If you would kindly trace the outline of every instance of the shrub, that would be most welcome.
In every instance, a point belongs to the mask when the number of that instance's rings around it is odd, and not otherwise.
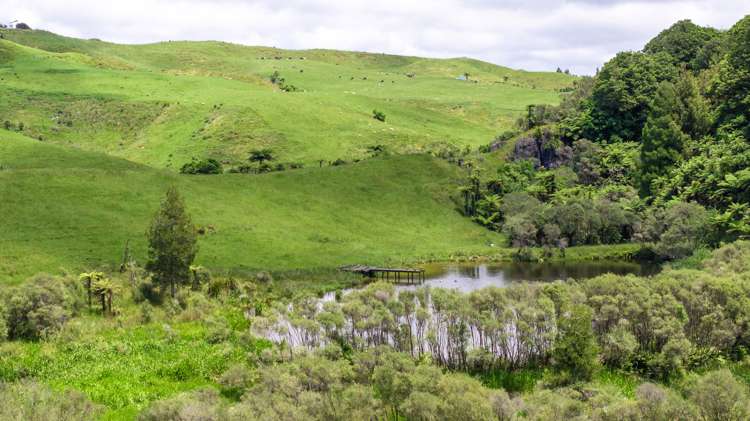
[[[233,399],[238,400],[250,386],[253,379],[252,372],[244,365],[237,364],[230,367],[227,371],[223,373],[218,382],[221,387],[222,393],[226,396]]]
[[[186,297],[186,308],[180,315],[180,321],[192,321],[203,320],[213,312],[213,305],[211,301],[206,298],[202,293],[192,293]]]
[[[269,272],[261,271],[262,272],[258,272],[255,276],[255,279],[258,283],[263,284],[270,284],[273,282],[273,278],[271,274]]]
[[[139,308],[140,314],[139,316],[141,324],[146,324],[150,323],[153,319],[153,306],[148,302],[143,302]]]
[[[511,399],[509,395],[506,391],[501,389],[499,390],[493,391],[490,397],[490,402],[495,415],[499,421],[509,421],[513,420],[517,412],[521,409],[522,403],[519,399]]]
[[[219,394],[215,389],[206,388],[195,391],[182,393],[168,399],[159,401],[153,403],[138,416],[138,421],[172,421],[195,420],[214,420],[223,419],[222,415],[223,409],[221,405],[221,398]]]
[[[637,400],[637,408],[641,418],[645,420],[689,420],[697,418],[695,413],[693,407],[672,391],[666,389],[661,386],[650,383],[643,383],[636,389],[635,393]]]
[[[95,420],[101,409],[94,404],[82,393],[70,391],[62,393],[53,392],[48,387],[33,382],[25,381],[20,383],[10,384],[0,383],[0,420],[59,420],[74,421]]]
[[[704,419],[709,420],[745,420],[750,419],[750,405],[746,388],[736,380],[730,371],[723,369],[706,374],[702,377],[688,390],[690,398],[697,406]]]
[[[373,110],[373,118],[379,121],[384,122],[386,121],[386,114],[381,111],[377,110]]]
[[[596,369],[598,350],[595,336],[592,329],[592,321],[593,315],[590,307],[583,305],[575,305],[558,320],[558,338],[553,349],[553,366],[565,376],[569,376],[569,379],[561,379],[564,383],[566,380],[577,381],[582,380],[587,381],[591,379]]]
[[[628,323],[623,320],[620,323],[602,338],[602,358],[605,364],[618,368],[625,368],[630,362],[634,354],[638,347],[638,343],[636,339],[629,330]]]
[[[523,215],[510,217],[503,226],[503,232],[510,238],[512,246],[522,249],[536,245],[537,229],[530,217]]]
[[[141,302],[145,300],[152,304],[158,305],[162,303],[162,295],[159,286],[155,284],[151,278],[147,278],[138,284],[137,291],[135,292],[134,299],[137,302]]]
[[[7,315],[2,301],[0,299],[0,343],[3,343],[7,338],[8,332],[8,328],[6,320]]]
[[[211,158],[202,160],[198,160],[194,158],[191,162],[185,164],[181,167],[180,172],[184,174],[219,174],[223,173],[223,169],[222,164],[218,161]]]
[[[190,266],[191,278],[191,289],[195,291],[200,290],[203,285],[208,285],[211,279],[211,274],[209,270],[201,266]]]
[[[539,200],[525,192],[514,192],[504,195],[500,209],[500,210],[504,218],[508,218],[520,215],[535,215],[540,212],[542,205]]]
[[[7,320],[8,338],[13,339],[23,339],[36,340],[58,331],[66,321],[70,319],[77,309],[77,300],[63,280],[47,275],[38,275],[11,292],[7,304]]]
[[[708,234],[709,220],[709,212],[703,207],[697,203],[672,202],[666,208],[653,211],[646,217],[643,229],[639,236],[641,240],[649,243],[656,254],[665,259],[676,259],[689,256],[696,249],[705,243]]]
[[[210,279],[206,293],[211,297],[216,298],[223,294],[233,293],[238,290],[238,285],[237,281],[232,278],[219,277],[215,277]]]
[[[208,343],[215,344],[223,342],[230,338],[232,332],[227,325],[226,321],[222,319],[216,320],[208,320],[206,323],[208,327],[206,334],[206,340]]]

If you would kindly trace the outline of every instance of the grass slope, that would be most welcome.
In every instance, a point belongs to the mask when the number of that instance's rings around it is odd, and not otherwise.
[[[48,32],[5,30],[0,45],[0,123],[8,122],[16,131],[23,122],[23,133],[31,137],[106,153],[160,168],[177,168],[194,157],[214,157],[235,164],[244,160],[252,149],[266,147],[276,150],[281,161],[298,161],[310,164],[323,160],[363,158],[367,146],[382,144],[397,152],[418,152],[446,145],[473,146],[488,143],[498,133],[508,128],[529,103],[557,103],[560,89],[570,85],[574,78],[565,74],[524,72],[464,58],[443,60],[326,50],[293,51],[215,42],[168,42],[144,45],[124,45],[62,37]],[[269,76],[275,71],[302,91],[287,94],[269,82]],[[387,114],[387,123],[378,122],[371,117],[374,108]],[[455,79],[462,73],[470,73],[470,82]]]
[[[478,226],[456,212],[449,196],[455,189],[459,169],[425,155],[397,156],[369,160],[346,166],[305,169],[260,175],[182,176],[101,154],[46,144],[11,132],[0,130],[0,261],[0,276],[17,281],[38,271],[77,270],[119,262],[126,240],[130,240],[139,261],[143,262],[146,248],[145,231],[168,185],[177,184],[197,225],[210,228],[209,233],[201,237],[198,263],[215,269],[284,270],[303,268],[328,268],[347,263],[382,263],[423,258],[445,258],[454,252],[471,253],[490,252],[489,243],[502,243],[501,237]]]

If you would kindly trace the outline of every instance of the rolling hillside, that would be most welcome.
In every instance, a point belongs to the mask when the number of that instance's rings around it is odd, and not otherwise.
[[[197,263],[216,269],[283,270],[302,268],[328,268],[347,263],[410,260],[420,257],[446,258],[451,253],[489,251],[488,243],[500,243],[504,240],[456,213],[448,195],[454,191],[458,168],[424,155],[380,158],[345,166],[305,169],[253,176],[237,174],[213,176],[184,176],[96,153],[50,145],[0,129],[0,229],[0,277],[17,281],[39,271],[79,270],[117,262],[128,238],[140,263],[145,257],[145,231],[168,185],[176,184],[184,196],[195,223],[207,232],[199,240],[200,248]]]
[[[234,166],[245,161],[250,150],[271,147],[282,161],[317,165],[319,161],[352,160],[366,157],[366,147],[381,144],[398,153],[426,151],[449,145],[473,147],[490,142],[496,135],[509,127],[529,103],[557,103],[560,89],[570,85],[575,78],[564,74],[522,72],[470,59],[443,60],[324,50],[294,51],[212,42],[166,42],[144,45],[120,45],[99,41],[68,38],[42,31],[3,30],[0,45],[0,122],[7,128],[43,141],[100,152],[160,168],[178,168],[193,157],[214,157]],[[269,80],[275,71],[299,91],[284,92]],[[387,117],[385,124],[371,118],[374,108],[383,111]],[[469,81],[458,80],[457,76],[469,73]]]
[[[205,230],[197,263],[216,269],[279,270],[327,268],[347,263],[401,261],[447,257],[455,252],[488,253],[488,243],[502,244],[504,239],[460,216],[449,196],[456,192],[460,169],[420,153],[446,147],[475,147],[486,143],[511,126],[529,103],[557,103],[561,91],[575,79],[565,74],[523,72],[465,58],[445,60],[326,50],[293,51],[216,42],[166,42],[144,45],[124,45],[65,37],[43,31],[0,30],[0,197],[0,276],[16,281],[39,271],[78,270],[117,263],[128,239],[141,263],[145,258],[145,230],[168,185],[177,183],[197,224]],[[193,158],[218,158],[230,167],[245,163],[251,149],[272,148],[279,162],[305,164],[305,169],[262,175],[179,176],[175,170]],[[323,162],[341,159],[350,162],[370,157],[366,148],[383,144],[391,155],[344,166],[327,166]],[[275,71],[298,91],[286,93],[269,79]],[[371,118],[374,108],[387,114],[386,123]]]

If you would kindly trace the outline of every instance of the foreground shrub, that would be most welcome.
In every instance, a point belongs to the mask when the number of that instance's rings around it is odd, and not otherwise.
[[[222,414],[221,397],[217,391],[213,389],[207,388],[192,392],[179,394],[172,398],[165,400],[155,402],[140,414],[138,418],[139,421],[165,421],[212,420],[226,419]]]
[[[636,406],[637,412],[643,420],[692,420],[697,418],[694,408],[674,392],[664,388],[664,387],[650,383],[644,383],[637,388],[635,393],[637,400]]]
[[[64,280],[46,275],[39,275],[26,282],[11,292],[7,304],[7,320],[8,338],[13,339],[23,339],[36,340],[47,336],[57,331],[70,319],[77,309],[79,303],[71,284],[66,284]]]
[[[598,350],[595,337],[592,328],[592,312],[590,308],[584,305],[574,305],[558,321],[558,338],[552,353],[553,365],[564,378],[557,379],[564,383],[584,380],[589,381],[597,367],[597,360]]]
[[[223,373],[218,382],[224,395],[230,398],[237,400],[241,397],[250,385],[253,380],[252,372],[246,366],[239,364],[230,367],[227,371]]]
[[[730,371],[724,369],[709,373],[702,377],[693,385],[689,389],[689,396],[699,409],[704,420],[717,420],[736,421],[750,419],[750,403],[748,396],[747,388],[736,380]]]
[[[92,403],[86,396],[78,392],[55,393],[45,386],[32,382],[23,382],[12,384],[0,384],[0,420],[36,420],[40,421],[49,420],[82,421],[95,419],[100,412],[100,408]]]

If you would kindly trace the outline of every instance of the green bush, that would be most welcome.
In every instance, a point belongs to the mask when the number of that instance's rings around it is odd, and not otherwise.
[[[586,305],[574,305],[564,313],[558,321],[558,336],[552,354],[553,366],[561,376],[568,377],[557,379],[563,383],[579,381],[587,381],[591,379],[597,367],[598,348],[596,342],[596,338],[592,330],[592,310]]]
[[[696,203],[672,202],[662,209],[658,208],[651,210],[646,217],[643,224],[642,230],[636,237],[645,243],[659,256],[664,259],[677,259],[689,256],[702,245],[706,243],[709,233],[709,213],[704,207]]]
[[[141,302],[145,300],[152,304],[158,305],[162,303],[163,297],[161,293],[160,288],[157,284],[155,284],[151,278],[147,278],[138,284],[134,297],[135,302]]]
[[[146,324],[150,323],[153,319],[153,306],[148,302],[143,302],[139,307],[139,316],[141,324]]]
[[[94,420],[101,413],[101,408],[94,404],[82,393],[70,391],[62,393],[53,392],[48,387],[29,381],[11,384],[0,383],[0,420],[54,420],[83,421]]]
[[[381,111],[377,110],[373,110],[373,118],[379,121],[384,122],[386,121],[386,114]]]
[[[692,402],[698,407],[703,419],[708,420],[719,420],[736,421],[750,419],[750,403],[746,386],[739,383],[729,370],[723,369],[706,374],[689,387],[688,393]]]
[[[194,159],[190,162],[185,164],[181,167],[180,172],[184,174],[219,174],[223,173],[223,168],[222,164],[218,161],[212,158],[200,160]]]
[[[191,392],[181,393],[169,399],[155,402],[143,411],[138,418],[139,421],[172,421],[195,420],[214,420],[223,419],[222,414],[221,395],[214,389],[206,388]]]
[[[76,292],[73,288],[71,283],[67,283],[62,279],[46,275],[39,275],[22,284],[11,292],[7,301],[7,322],[8,338],[13,339],[21,339],[36,340],[57,332],[79,309],[81,297],[75,297]]]
[[[251,385],[253,378],[252,372],[244,365],[238,364],[232,366],[219,378],[218,382],[221,387],[222,394],[237,401]]]

